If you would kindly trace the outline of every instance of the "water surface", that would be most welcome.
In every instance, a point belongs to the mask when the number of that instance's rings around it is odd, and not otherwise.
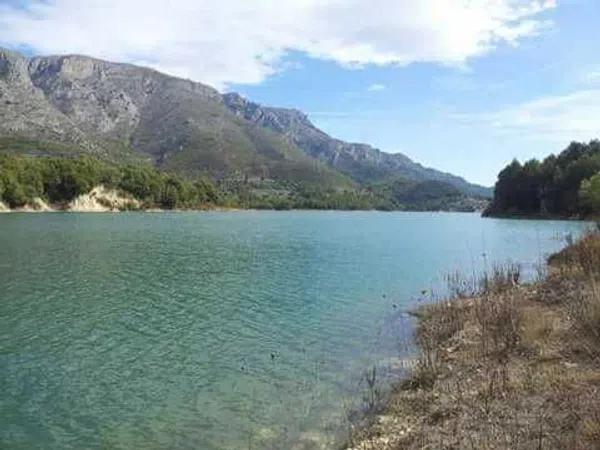
[[[566,234],[581,232],[582,223],[484,219],[472,214],[344,212],[218,212],[213,213],[39,214],[0,214],[0,336],[0,448],[86,449],[91,448],[142,449],[187,449],[308,448],[337,432],[345,412],[344,403],[357,399],[361,371],[398,353],[398,342],[387,329],[395,312],[414,303],[422,289],[438,286],[441,275],[457,269],[469,273],[508,259],[521,263],[530,274],[545,255],[563,246]],[[392,330],[400,336],[407,330]]]

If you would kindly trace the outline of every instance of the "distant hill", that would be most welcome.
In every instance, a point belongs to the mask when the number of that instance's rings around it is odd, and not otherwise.
[[[248,101],[236,94],[223,95],[207,85],[166,75],[150,69],[75,55],[28,58],[18,53],[0,49],[0,148],[31,155],[84,153],[121,163],[125,162],[144,161],[185,176],[209,175],[217,179],[234,176],[245,179],[287,181],[328,189],[361,189],[372,184],[403,179],[414,181],[440,181],[455,187],[465,196],[490,196],[490,189],[468,183],[461,178],[421,166],[402,154],[387,154],[364,144],[351,144],[332,138],[317,128],[300,111],[264,107]]]

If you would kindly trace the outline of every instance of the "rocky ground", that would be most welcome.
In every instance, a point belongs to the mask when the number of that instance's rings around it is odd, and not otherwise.
[[[474,296],[471,284],[453,277],[450,283],[456,298],[422,308],[418,311],[419,323],[417,338],[420,348],[420,360],[410,377],[396,386],[381,413],[373,417],[369,426],[355,429],[348,448],[358,450],[381,449],[554,449],[587,450],[600,448],[600,233],[593,233],[551,258],[549,273],[542,281],[520,286],[518,267],[497,268],[492,275],[482,280]]]

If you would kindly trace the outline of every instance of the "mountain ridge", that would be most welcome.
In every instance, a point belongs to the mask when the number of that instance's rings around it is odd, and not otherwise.
[[[396,178],[405,178],[415,181],[444,181],[469,195],[490,196],[491,189],[472,184],[459,177],[424,167],[402,154],[388,154],[365,144],[349,143],[332,137],[312,124],[307,115],[299,110],[264,106],[248,101],[236,93],[221,94],[215,89],[204,84],[167,75],[152,69],[125,63],[114,63],[82,55],[63,55],[26,57],[19,53],[0,48],[0,135],[17,136],[72,145],[101,156],[109,156],[119,150],[115,158],[131,157],[149,161],[159,167],[187,174],[208,174],[219,177],[235,172],[254,177],[306,181],[332,187],[373,184]]]
[[[359,183],[380,181],[399,176],[414,181],[444,181],[471,195],[489,196],[492,191],[488,188],[471,183],[458,176],[445,172],[423,166],[401,153],[388,153],[375,148],[368,144],[348,142],[330,136],[315,126],[304,112],[297,109],[265,106],[247,99],[237,93],[227,93],[222,96],[225,104],[239,116],[265,127],[273,129],[284,134],[302,149],[312,156],[326,162]]]
[[[130,156],[150,161],[158,167],[192,175],[205,174],[218,177],[242,171],[245,175],[313,182],[327,186],[352,186],[352,181],[323,164],[316,162],[272,132],[258,129],[248,122],[236,118],[224,105],[217,90],[202,84],[162,74],[154,70],[76,55],[27,58],[15,52],[0,51],[0,133],[76,145],[100,156],[110,156],[116,146]]]

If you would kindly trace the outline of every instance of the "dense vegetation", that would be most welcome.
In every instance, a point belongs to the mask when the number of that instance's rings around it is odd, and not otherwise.
[[[600,141],[594,140],[588,144],[574,142],[558,155],[550,155],[541,162],[535,159],[522,164],[515,160],[500,172],[495,188],[493,202],[485,213],[489,215],[530,215],[568,217],[581,217],[596,216],[600,214]]]
[[[218,184],[225,206],[258,209],[309,209],[326,210],[330,209],[343,210],[410,210],[428,211],[451,210],[471,211],[482,208],[487,204],[486,200],[467,197],[456,188],[447,183],[434,181],[416,182],[397,179],[369,186],[340,189],[323,186],[313,183],[292,182],[283,180],[251,179],[238,175],[219,180]]]
[[[414,210],[432,211],[441,210],[456,210],[471,211],[487,203],[483,198],[478,200],[467,197],[457,188],[446,182],[433,180],[416,182],[400,178],[380,184],[374,187],[375,192],[381,197],[387,199],[396,209],[402,206],[407,209]]]
[[[467,197],[454,187],[446,183],[433,181],[420,183],[397,179],[362,188],[354,187],[343,188],[311,182],[303,182],[249,176],[240,172],[234,172],[220,179],[183,177],[170,172],[162,171],[142,162],[120,165],[101,159],[74,153],[59,156],[36,154],[26,156],[10,152],[0,153],[0,201],[12,208],[35,204],[38,199],[61,208],[80,195],[89,193],[94,187],[101,185],[140,200],[142,208],[189,209],[217,207],[267,209],[412,210],[471,210],[481,207],[481,200],[474,200]]]
[[[96,186],[100,185],[122,191],[142,201],[145,207],[179,208],[198,207],[217,204],[219,200],[217,188],[211,180],[201,179],[192,182],[171,174],[162,173],[149,166],[143,165],[132,165],[118,166],[89,157],[65,158],[45,157],[35,158],[7,155],[0,155],[0,199],[10,207],[18,207],[28,204],[38,198],[53,204],[64,204],[78,196],[89,192]]]

